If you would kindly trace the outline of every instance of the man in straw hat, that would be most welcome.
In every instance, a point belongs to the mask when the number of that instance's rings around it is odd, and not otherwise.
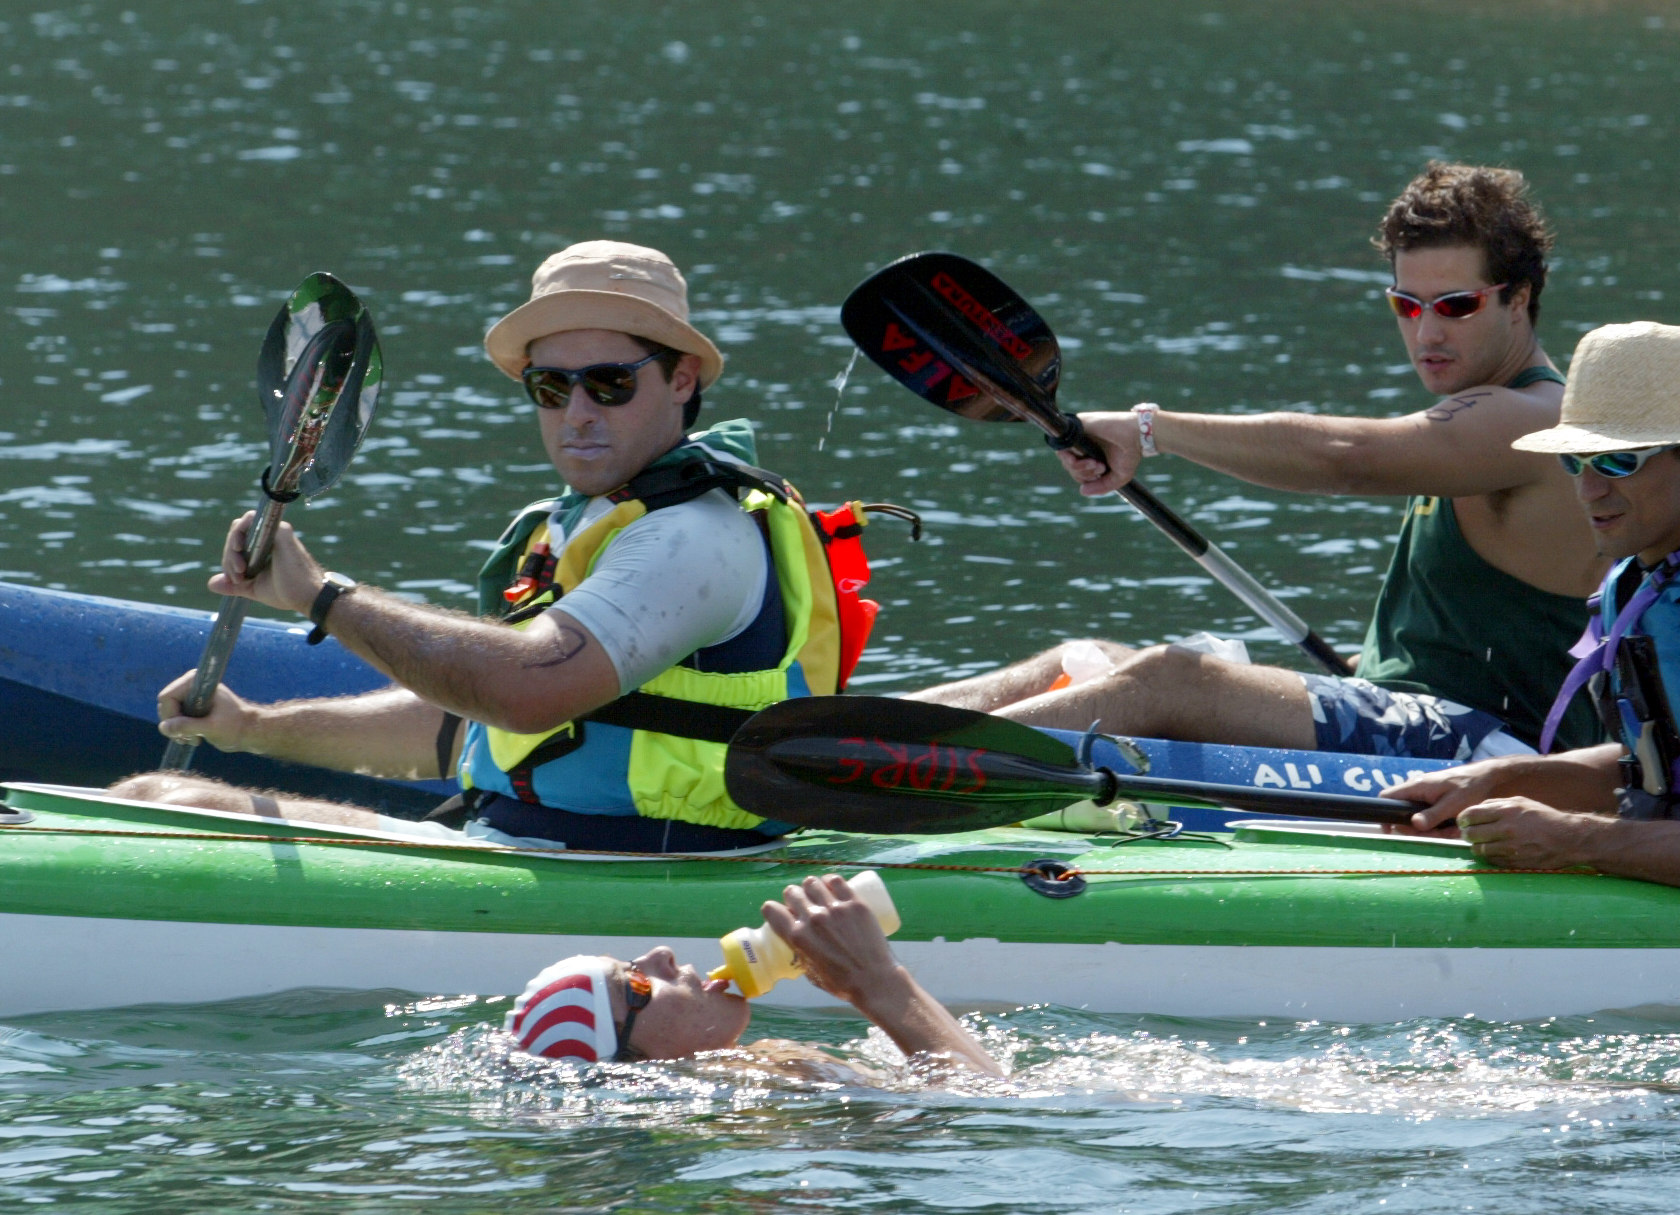
[[[1510,448],[1513,438],[1556,421],[1563,382],[1535,332],[1551,237],[1515,171],[1432,162],[1391,204],[1374,241],[1394,273],[1386,297],[1411,363],[1435,402],[1426,410],[1387,419],[1284,411],[1245,416],[1167,411],[1142,403],[1129,412],[1080,415],[1086,430],[1103,445],[1108,464],[1061,455],[1086,494],[1108,493],[1129,481],[1145,457],[1171,454],[1268,488],[1308,493],[1409,496],[1405,514],[1353,679],[1231,662],[1180,645],[1132,649],[1104,641],[1108,672],[1064,688],[1053,687],[1068,657],[1066,644],[1013,667],[917,694],[921,698],[995,712],[1032,724],[1082,729],[1098,718],[1107,731],[1203,741],[1456,760],[1532,747],[1584,616],[1582,601],[1604,573],[1557,462]],[[1565,740],[1581,744],[1599,737],[1591,714],[1582,706],[1565,723]]]
[[[1574,651],[1579,660],[1557,697],[1541,745],[1547,751],[1564,708],[1584,689],[1619,741],[1555,755],[1508,756],[1420,777],[1387,791],[1386,795],[1431,803],[1413,817],[1416,829],[1460,834],[1485,859],[1505,866],[1546,869],[1583,865],[1608,873],[1680,885],[1680,740],[1673,713],[1674,698],[1680,695],[1680,451],[1680,327],[1642,322],[1602,327],[1583,336],[1570,369],[1559,425],[1516,439],[1515,448],[1554,455],[1571,478],[1600,552],[1616,562],[1598,591],[1591,626]]]
[[[689,322],[685,279],[666,255],[650,248],[593,240],[561,250],[537,268],[530,299],[493,325],[484,341],[490,359],[534,401],[543,447],[571,492],[526,507],[504,534],[479,577],[480,618],[423,606],[322,570],[284,524],[269,569],[250,579],[241,553],[251,514],[235,522],[211,589],[309,616],[315,642],[328,634],[390,676],[396,686],[360,697],[258,706],[222,688],[208,718],[181,716],[187,676],[164,688],[158,701],[163,734],[335,769],[409,779],[458,774],[463,796],[418,829],[358,808],[274,794],[261,795],[178,773],[143,774],[115,787],[123,795],[222,809],[445,834],[456,821],[481,838],[628,851],[715,851],[764,846],[788,829],[735,807],[722,785],[723,746],[737,721],[779,698],[835,691],[838,651],[832,587],[804,512],[781,479],[756,467],[751,430],[739,419],[685,436],[724,363],[715,345]]]

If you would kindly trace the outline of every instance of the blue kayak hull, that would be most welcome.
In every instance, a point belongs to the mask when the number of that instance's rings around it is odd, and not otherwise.
[[[4,583],[0,585],[0,778],[98,786],[158,766],[166,742],[156,729],[156,693],[171,680],[197,665],[214,614]],[[306,628],[251,618],[244,625],[227,670],[227,685],[250,699],[263,701],[358,692],[386,686],[390,681],[330,639],[318,646],[305,645]],[[340,798],[414,818],[449,795],[454,786],[443,782],[403,783],[356,776],[250,755],[224,754],[203,746],[194,755],[194,771],[239,784]]]
[[[213,614],[0,582],[0,780],[103,786],[132,773],[157,767],[165,742],[156,730],[156,694],[166,683],[197,664]],[[1159,777],[1265,788],[1374,795],[1408,775],[1445,766],[1435,761],[1137,739]],[[353,693],[388,686],[386,678],[330,638],[317,647],[305,644],[307,626],[247,619],[227,669],[227,686],[256,702]],[[341,799],[415,818],[455,791],[452,783],[387,781],[200,747],[193,770],[234,783]],[[1191,830],[1213,830],[1251,814],[1188,808],[1173,816]],[[1120,771],[1129,770],[1113,743],[1098,741],[1093,761]],[[1073,742],[1079,735],[1052,730]]]

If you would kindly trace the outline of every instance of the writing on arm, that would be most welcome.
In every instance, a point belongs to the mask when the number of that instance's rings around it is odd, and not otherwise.
[[[588,644],[587,635],[579,629],[561,622],[557,627],[552,645],[546,657],[539,654],[522,664],[524,670],[537,670],[556,667],[576,657]]]
[[[1456,396],[1443,401],[1436,406],[1424,412],[1423,416],[1431,422],[1447,422],[1491,396],[1490,390],[1481,390]]]

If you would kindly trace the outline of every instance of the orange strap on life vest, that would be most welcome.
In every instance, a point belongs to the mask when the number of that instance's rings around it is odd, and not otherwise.
[[[869,564],[860,538],[867,519],[861,502],[848,502],[833,510],[811,512],[823,539],[836,594],[840,637],[839,687],[843,690],[861,657],[879,610],[879,602],[862,597],[860,592],[870,579]]]
[[[833,510],[811,512],[824,544],[836,593],[840,638],[839,688],[843,690],[858,663],[880,609],[879,602],[861,597],[861,590],[870,581],[870,568],[861,540],[861,533],[867,521],[865,504],[850,501]],[[919,535],[919,522],[917,518],[914,524]]]

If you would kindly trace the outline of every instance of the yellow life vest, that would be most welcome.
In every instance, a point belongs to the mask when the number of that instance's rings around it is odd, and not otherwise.
[[[755,828],[765,821],[731,802],[722,778],[727,738],[749,713],[790,697],[837,692],[841,649],[836,596],[820,539],[795,489],[776,475],[717,459],[700,448],[679,448],[611,496],[613,507],[569,539],[557,555],[547,555],[553,501],[535,504],[517,519],[486,568],[488,582],[501,581],[511,602],[508,622],[521,628],[581,583],[619,534],[650,511],[691,499],[717,486],[745,491],[738,503],[762,528],[776,576],[765,600],[779,599],[785,634],[776,665],[750,670],[702,670],[681,664],[668,668],[626,696],[579,720],[537,734],[520,734],[475,723],[470,724],[460,766],[462,785],[578,813],[631,814],[725,828]]]

